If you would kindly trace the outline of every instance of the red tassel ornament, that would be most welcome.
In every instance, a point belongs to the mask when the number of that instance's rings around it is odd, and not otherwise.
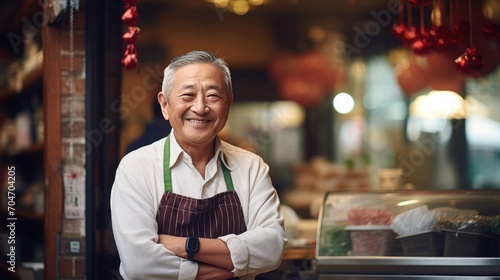
[[[138,13],[137,8],[136,6],[131,6],[125,11],[121,18],[121,19],[126,25],[131,26],[136,26],[139,21],[139,17]]]
[[[137,43],[140,31],[140,28],[135,26],[130,26],[129,25],[128,30],[122,37],[123,41],[124,41],[129,44],[133,44]]]
[[[127,45],[121,62],[124,67],[128,69],[134,69],[138,67],[138,53],[135,45],[139,39],[140,28],[136,26],[139,21],[139,16],[138,11],[136,7],[138,0],[124,0],[124,7],[125,11],[122,16],[121,19],[124,24],[128,26],[127,31],[122,37],[123,40]]]
[[[481,72],[483,68],[484,64],[482,57],[482,55],[478,53],[476,47],[470,47],[472,48],[467,48],[465,52],[455,60],[456,68],[457,72],[468,76],[477,77],[481,76]]]
[[[137,68],[138,64],[137,50],[135,45],[133,44],[128,44],[125,51],[122,61],[121,61],[125,68],[129,69],[133,69]]]

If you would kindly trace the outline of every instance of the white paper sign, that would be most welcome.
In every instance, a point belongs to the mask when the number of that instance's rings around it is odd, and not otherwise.
[[[65,218],[72,219],[85,219],[85,170],[83,167],[74,165],[65,165],[63,174],[64,192],[64,210]]]

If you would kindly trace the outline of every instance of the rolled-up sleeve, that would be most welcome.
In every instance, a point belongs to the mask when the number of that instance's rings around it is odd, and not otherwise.
[[[235,169],[234,176],[240,180],[247,180],[247,182],[239,182],[250,184],[251,188],[241,189],[235,187],[239,194],[242,205],[247,221],[247,231],[238,235],[231,234],[219,238],[227,244],[230,252],[234,267],[233,273],[237,276],[248,275],[255,275],[273,270],[280,265],[283,255],[287,240],[283,227],[283,218],[279,210],[280,202],[276,191],[272,185],[271,180],[268,174],[269,170],[268,166],[260,159],[249,170],[247,178],[242,178]]]

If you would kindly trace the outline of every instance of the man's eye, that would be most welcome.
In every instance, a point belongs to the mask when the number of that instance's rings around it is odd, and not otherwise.
[[[207,97],[208,98],[212,100],[219,99],[220,97],[220,95],[215,93],[211,94],[208,94]]]
[[[191,98],[195,96],[193,93],[183,93],[182,95],[181,93],[181,97],[186,98]]]

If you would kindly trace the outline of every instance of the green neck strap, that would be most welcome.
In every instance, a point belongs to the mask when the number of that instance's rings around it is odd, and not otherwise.
[[[167,136],[165,141],[164,148],[163,168],[164,178],[164,182],[165,192],[172,192],[172,182],[171,171],[169,167],[170,157],[170,136]],[[228,191],[234,191],[234,187],[232,179],[230,172],[226,166],[222,161],[222,159],[220,159],[220,163],[223,171],[224,178],[227,188]]]

